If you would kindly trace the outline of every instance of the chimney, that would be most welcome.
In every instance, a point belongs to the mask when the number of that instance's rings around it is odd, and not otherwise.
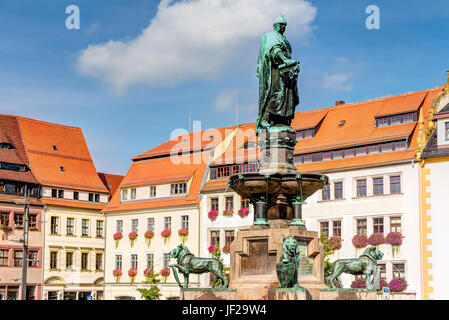
[[[341,100],[339,100],[335,102],[335,104],[336,106],[345,104],[345,101]]]

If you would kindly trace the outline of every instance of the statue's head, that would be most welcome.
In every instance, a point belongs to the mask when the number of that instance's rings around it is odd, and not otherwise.
[[[177,246],[177,247],[170,251],[170,253],[169,253],[171,257],[176,259],[183,250],[184,250],[185,246],[181,244]]]
[[[370,246],[364,251],[363,255],[369,256],[371,258],[375,260],[381,260],[383,257],[384,253],[377,248],[378,247]]]
[[[288,254],[291,255],[295,255],[298,244],[296,239],[294,238],[295,237],[289,236],[283,240],[283,252]]]
[[[273,25],[273,29],[278,32],[282,34],[284,33],[287,25],[287,20],[286,22],[285,16],[281,15],[280,15],[274,20]]]

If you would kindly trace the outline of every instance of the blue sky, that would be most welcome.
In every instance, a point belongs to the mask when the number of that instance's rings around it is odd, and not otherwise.
[[[352,0],[337,1],[321,0],[215,0],[213,5],[208,0],[158,2],[147,0],[70,0],[1,0],[0,8],[0,112],[28,117],[82,128],[98,171],[126,174],[131,158],[169,139],[172,131],[178,128],[188,129],[188,113],[191,109],[191,120],[201,120],[203,130],[235,124],[235,97],[239,97],[239,123],[254,122],[257,114],[257,81],[255,70],[260,40],[263,33],[270,31],[272,20],[281,12],[288,20],[286,35],[292,44],[294,58],[301,60],[299,89],[301,102],[296,111],[332,106],[336,100],[354,102],[435,87],[446,81],[445,70],[449,69],[449,38],[446,33],[449,14],[445,0],[415,0],[378,1]],[[65,26],[66,7],[73,4],[80,8],[81,29],[68,31]],[[380,10],[380,30],[368,30],[365,26],[367,5],[377,5]]]

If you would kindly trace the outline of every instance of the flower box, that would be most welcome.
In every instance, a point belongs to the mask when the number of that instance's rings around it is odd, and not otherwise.
[[[161,236],[163,237],[164,241],[164,243],[166,243],[170,237],[171,235],[171,229],[166,229],[161,232]]]
[[[119,240],[123,238],[123,236],[122,232],[116,232],[113,236],[114,240]]]
[[[149,230],[145,232],[144,237],[147,239],[153,239],[154,235],[154,231],[153,230]]]
[[[120,269],[114,269],[113,271],[113,275],[116,279],[116,282],[119,282],[120,278],[122,275],[122,270]]]
[[[366,288],[366,280],[363,278],[358,278],[351,283],[351,288],[357,289]]]
[[[389,287],[391,292],[402,292],[406,290],[408,285],[408,284],[405,279],[393,279],[388,283],[388,287]]]
[[[178,230],[178,234],[181,239],[181,242],[184,244],[187,238],[189,232],[188,228],[182,228]]]
[[[364,234],[358,234],[353,237],[352,242],[355,248],[363,248],[367,246],[367,236]]]
[[[216,219],[218,215],[218,214],[217,210],[211,210],[210,212],[209,210],[208,217],[211,221],[217,220]]]
[[[385,241],[386,241],[384,236],[383,233],[377,232],[379,233],[374,233],[370,235],[371,236],[367,239],[367,243],[374,246],[378,246],[385,243]]]
[[[223,216],[232,217],[233,215],[233,210],[229,209],[223,211]]]
[[[154,270],[150,268],[146,268],[144,271],[144,276],[146,277],[150,277],[152,276],[154,271],[152,271]]]
[[[249,209],[247,208],[240,208],[242,209],[238,210],[238,215],[242,218],[244,218],[248,216],[249,214]]]
[[[340,236],[332,236],[331,238],[330,236],[328,243],[334,251],[335,250],[339,250],[342,246],[342,240]]]
[[[129,233],[129,239],[133,241],[137,239],[138,233],[134,231],[133,231]]]
[[[402,244],[402,233],[400,232],[391,232],[387,235],[386,239],[386,243],[390,244],[392,247],[392,256],[394,257],[396,253],[400,252],[399,251],[399,248]]]
[[[230,253],[230,244],[227,244],[223,246],[222,251],[223,253],[228,254]]]
[[[137,269],[133,268],[132,268],[128,270],[128,276],[130,277],[131,283],[133,283],[135,279],[135,277],[137,274]]]
[[[164,281],[165,284],[166,282],[166,281],[170,274],[170,270],[167,266],[166,268],[161,269],[160,274]]]

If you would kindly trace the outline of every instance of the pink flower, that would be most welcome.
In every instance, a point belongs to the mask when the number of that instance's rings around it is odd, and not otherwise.
[[[239,216],[242,218],[244,218],[248,216],[249,212],[248,208],[242,207],[244,208],[241,208],[238,212]]]
[[[356,289],[362,288],[366,288],[366,280],[363,278],[356,278],[356,280],[352,282],[351,287],[352,288],[358,288]]]
[[[150,268],[146,268],[144,271],[144,275],[148,277],[153,275],[153,270]]]
[[[341,248],[342,246],[342,240],[340,236],[333,236],[329,238],[329,242],[328,242],[332,249],[337,250]]]
[[[400,292],[405,291],[408,285],[405,279],[392,279],[388,285],[389,289],[390,287],[391,292]]]
[[[374,246],[377,246],[381,244],[385,243],[385,238],[383,234],[384,233],[377,232],[379,233],[374,233],[368,238],[367,243]]]
[[[133,268],[132,268],[128,270],[128,276],[131,277],[131,278],[136,276],[137,274],[137,269]]]
[[[214,246],[213,244],[209,246],[208,251],[211,253],[213,253],[215,248],[215,244]]]
[[[144,237],[147,239],[153,239],[154,235],[154,231],[153,230],[149,230],[145,232]]]
[[[230,244],[227,244],[223,246],[222,251],[223,253],[228,254],[230,253]],[[213,253],[213,250],[212,251]]]
[[[113,236],[114,240],[118,240],[122,239],[123,235],[122,232],[116,232]]]
[[[186,228],[182,228],[178,230],[178,235],[181,236],[188,236],[188,234],[189,230]]]
[[[402,234],[399,232],[391,232],[387,235],[386,239],[386,243],[387,243],[393,246],[398,246],[402,245]]]
[[[130,240],[134,240],[136,239],[138,235],[137,232],[133,231],[129,233],[129,238]]]
[[[167,266],[166,268],[164,268],[160,271],[160,275],[163,277],[168,277],[170,274],[170,270]]]
[[[166,229],[162,231],[161,234],[163,238],[167,238],[171,236],[171,229]]]
[[[113,271],[113,275],[114,277],[118,277],[122,276],[122,270],[117,268],[118,269],[114,269]]]
[[[217,210],[213,210],[209,211],[208,215],[209,219],[213,221],[216,220],[216,219],[218,215],[218,214]]]
[[[367,236],[364,234],[358,234],[353,237],[352,242],[354,246],[354,247],[359,248],[363,248],[367,246]]]

